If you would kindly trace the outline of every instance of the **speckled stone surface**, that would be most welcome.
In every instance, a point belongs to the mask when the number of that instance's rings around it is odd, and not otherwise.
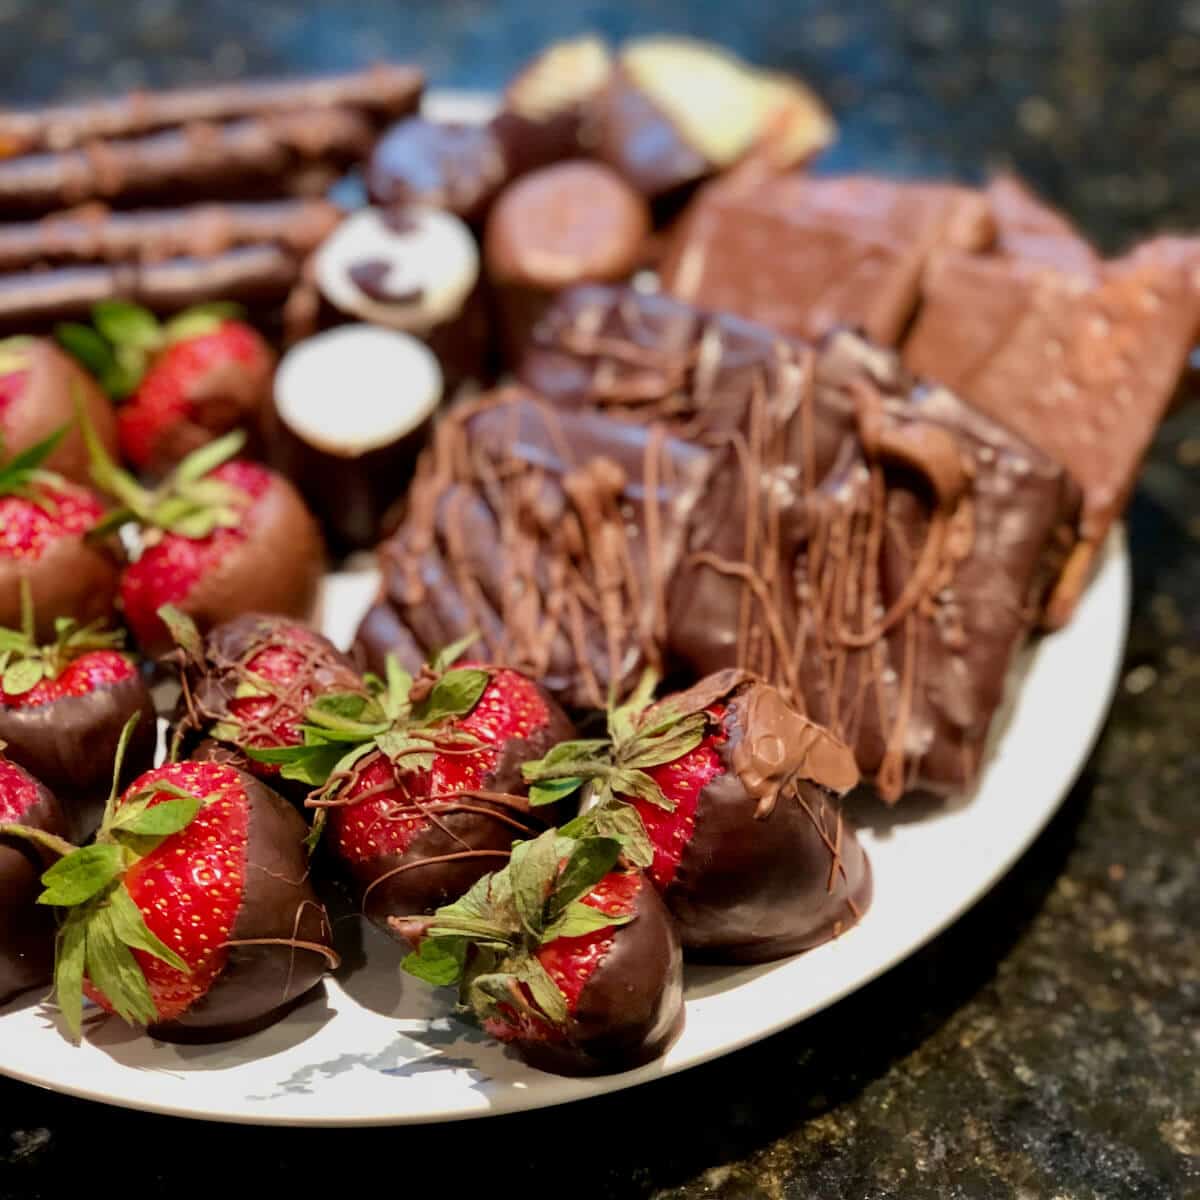
[[[0,1197],[24,1200],[100,1192],[107,1178],[130,1195],[313,1195],[350,1186],[376,1194],[480,1196],[500,1187],[523,1196],[700,1198],[1179,1200],[1200,1193],[1200,408],[1180,411],[1163,431],[1129,515],[1135,566],[1135,610],[1122,685],[1103,737],[1066,805],[1024,859],[969,915],[897,970],[804,1025],[708,1067],[627,1094],[547,1113],[448,1128],[297,1133],[201,1125],[108,1110],[0,1080]],[[0,76],[6,100],[80,94],[131,85],[355,64],[382,55],[419,57],[439,84],[492,87],[543,40],[591,27],[612,34],[670,29],[717,38],[757,60],[802,72],[836,107],[844,134],[829,166],[976,178],[992,164],[1013,164],[1110,249],[1152,228],[1200,228],[1200,4],[1192,0],[972,0],[874,3],[780,0],[542,4],[534,0],[287,3],[282,0],[0,0]]]

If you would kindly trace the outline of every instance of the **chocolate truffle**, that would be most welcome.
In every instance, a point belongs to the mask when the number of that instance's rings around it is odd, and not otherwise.
[[[55,928],[53,910],[36,902],[43,889],[39,879],[54,857],[27,839],[0,835],[0,1005],[25,990],[50,984],[53,971]],[[0,824],[18,824],[64,838],[67,824],[57,800],[47,788],[0,752]]]
[[[438,122],[414,115],[398,123],[377,143],[365,172],[369,197],[374,204],[389,209],[419,204],[446,210],[472,226],[481,223],[495,197],[510,177],[503,146],[488,126],[455,122]]]
[[[444,396],[440,363],[425,344],[409,334],[370,325],[343,325],[293,346],[284,356],[275,377],[273,407],[268,436],[273,464],[295,482],[337,550],[372,546],[380,539],[383,514],[402,495],[418,454],[428,438],[434,414]]]
[[[365,208],[346,218],[317,251],[314,264],[316,284],[335,321],[363,321],[407,333],[425,342],[439,359],[449,395],[466,379],[481,379],[487,375],[490,335],[481,287],[479,255],[475,239],[462,221],[450,213],[423,205],[385,212]]]
[[[649,212],[644,200],[607,166],[575,159],[533,172],[508,187],[498,199],[489,218],[485,238],[485,257],[488,276],[496,290],[509,362],[517,362],[529,332],[555,294],[576,283],[619,281],[631,276],[638,267],[650,228]]]

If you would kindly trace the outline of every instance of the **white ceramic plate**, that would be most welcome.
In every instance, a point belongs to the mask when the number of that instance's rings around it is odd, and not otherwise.
[[[862,832],[875,874],[875,900],[861,924],[837,941],[790,960],[758,967],[690,969],[687,974],[685,1031],[664,1059],[630,1073],[587,1081],[563,1079],[531,1069],[451,1014],[451,1000],[398,971],[400,949],[351,914],[336,924],[346,961],[338,977],[280,1024],[249,1039],[212,1047],[176,1047],[136,1035],[115,1019],[100,1018],[79,1048],[64,1039],[53,1010],[32,998],[0,1010],[0,1072],[59,1091],[138,1109],[234,1122],[304,1125],[357,1125],[426,1122],[492,1115],[557,1104],[643,1083],[728,1053],[817,1012],[904,959],[968,908],[1010,867],[1058,807],[1083,763],[1105,716],[1122,658],[1129,602],[1129,562],[1123,539],[1114,534],[1098,574],[1070,626],[1030,647],[1013,673],[1011,701],[1001,715],[980,786],[970,798],[910,821],[904,807],[885,817],[879,805],[862,810],[874,826]],[[324,599],[324,628],[346,645],[375,588],[374,575],[366,572],[330,577]]]

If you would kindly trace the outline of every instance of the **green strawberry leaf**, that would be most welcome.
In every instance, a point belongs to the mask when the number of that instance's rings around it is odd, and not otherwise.
[[[158,615],[177,644],[192,658],[199,661],[204,659],[204,646],[203,639],[196,624],[192,618],[174,605],[167,604],[158,608]]]
[[[125,869],[121,847],[113,843],[97,843],[76,850],[52,865],[40,878],[45,890],[38,898],[38,903],[64,907],[72,907],[90,899],[112,883]]]
[[[39,684],[45,676],[45,663],[39,658],[23,658],[9,664],[5,668],[2,681],[3,691],[12,696],[27,693]]]
[[[386,674],[387,678],[386,689],[382,698],[382,703],[386,717],[394,722],[403,714],[409,703],[409,696],[413,681],[412,675],[402,668],[394,654],[388,654],[386,661]]]
[[[224,321],[240,319],[246,314],[242,305],[228,301],[216,301],[187,309],[168,320],[164,328],[164,339],[168,344],[215,332]]]
[[[429,664],[432,671],[439,674],[446,672],[479,638],[478,632],[472,631],[461,638],[438,651]]]
[[[88,919],[84,910],[74,910],[68,914],[58,932],[56,943],[54,979],[54,988],[56,1000],[73,1040],[78,1042],[81,1036],[82,1018],[83,982],[85,968]]]
[[[667,811],[674,811],[676,805],[675,801],[667,797],[658,784],[648,775],[641,770],[618,768],[613,771],[609,781],[613,791],[628,796],[634,796]]]
[[[651,738],[640,732],[634,737],[626,752],[619,755],[620,766],[643,769],[676,761],[695,749],[703,742],[707,729],[707,720],[703,713],[697,713],[672,724],[667,730]]]
[[[518,916],[524,929],[535,938],[540,938],[545,922],[547,903],[559,869],[559,833],[552,828],[533,840],[519,842],[513,846],[512,853],[506,872],[511,883],[513,898]]]
[[[608,715],[608,730],[611,741],[618,744],[632,736],[636,725],[636,719],[651,703],[659,681],[659,675],[653,669],[647,668],[643,673],[636,687],[625,702],[618,706],[610,705]]]
[[[567,1021],[569,1014],[566,998],[540,961],[531,955],[520,958],[515,965],[513,973],[517,979],[527,987],[535,1005],[553,1025],[560,1027]]]
[[[578,901],[569,904],[558,917],[545,930],[544,941],[549,942],[561,937],[580,937],[607,928],[625,924],[633,919],[633,914],[613,915]]]
[[[123,727],[114,757],[113,773],[101,825],[102,830],[109,828],[114,820],[124,759],[130,741],[141,719],[141,713],[137,712],[131,715]]]
[[[378,735],[373,742],[381,753],[395,764],[408,771],[422,771],[431,769],[434,763],[435,753],[432,742],[427,738],[397,730]]]
[[[64,424],[36,443],[17,453],[5,464],[0,478],[6,478],[11,475],[27,475],[41,467],[45,461],[60,445],[69,431],[70,425]]]
[[[567,777],[533,784],[529,790],[528,798],[531,806],[535,807],[555,803],[568,797],[582,787],[585,781],[580,777]]]
[[[212,471],[237,455],[245,445],[246,435],[244,431],[235,430],[201,447],[184,458],[175,469],[172,478],[175,485],[193,483],[202,479]]]
[[[111,346],[95,329],[81,323],[65,322],[56,325],[54,333],[59,345],[82,365],[98,380],[109,395],[118,395],[108,384],[117,371],[116,359]]]
[[[115,888],[108,899],[108,909],[113,928],[122,943],[131,948],[141,950],[161,960],[180,972],[191,974],[191,968],[178,954],[159,939],[147,926],[142,913],[123,884]]]
[[[311,858],[318,848],[328,821],[328,811],[324,807],[315,809],[311,825],[303,843],[307,855]]]
[[[151,797],[123,805],[117,812],[109,828],[111,833],[125,833],[145,837],[163,837],[179,832],[190,824],[203,806],[203,800],[189,795],[185,795],[150,806]],[[164,788],[155,788],[155,794],[161,792]]]
[[[146,1025],[153,1023],[158,1014],[143,972],[132,953],[117,932],[111,908],[105,906],[92,911],[88,916],[85,961],[88,978],[110,1003],[115,1011],[129,1024]]]
[[[149,350],[157,349],[162,343],[162,331],[158,321],[150,311],[123,300],[106,300],[97,302],[92,309],[92,320],[100,335],[116,348],[127,345]]]
[[[526,781],[531,783],[572,776],[586,770],[586,777],[591,777],[599,773],[599,769],[608,765],[604,753],[610,749],[610,743],[605,739],[587,739],[561,742],[551,748],[543,758],[524,763],[522,767],[522,773]]]
[[[585,895],[613,869],[623,848],[617,839],[594,837],[575,842],[566,862],[558,873],[546,908],[547,922],[554,922],[573,903]]]
[[[428,936],[422,940],[417,950],[408,954],[401,962],[402,970],[436,987],[448,986],[457,983],[462,976],[468,944],[465,938]]]
[[[454,717],[464,716],[472,711],[488,686],[490,677],[487,671],[476,669],[457,669],[448,671],[437,680],[428,698],[416,708],[415,716],[423,722],[431,724]]]

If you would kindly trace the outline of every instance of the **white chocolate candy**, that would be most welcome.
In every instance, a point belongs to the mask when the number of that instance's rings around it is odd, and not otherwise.
[[[436,358],[424,344],[411,335],[371,325],[359,324],[338,327],[296,344],[282,357],[274,381],[275,407],[280,419],[301,441],[339,457],[355,457],[399,441],[429,418],[440,403],[443,391],[442,371]]]
[[[315,262],[317,284],[325,298],[340,312],[376,324],[420,335],[457,316],[478,282],[480,267],[477,245],[468,227],[457,216],[432,207],[406,206],[394,229],[381,211],[369,207],[351,214],[331,233],[317,252]],[[380,276],[377,284],[395,300],[370,295],[354,280],[354,271],[368,265]]]

